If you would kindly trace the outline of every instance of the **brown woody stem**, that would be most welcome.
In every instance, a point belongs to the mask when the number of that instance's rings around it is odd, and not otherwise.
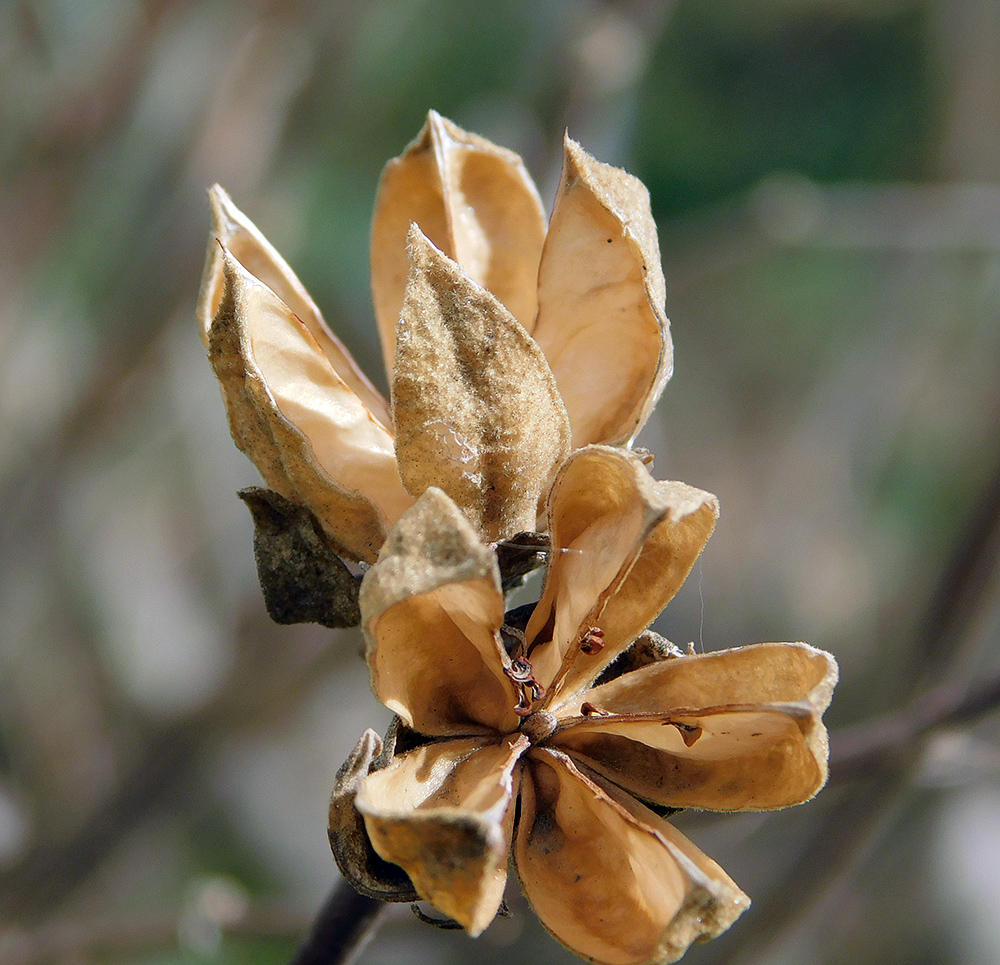
[[[313,923],[311,931],[289,965],[347,965],[354,960],[373,935],[379,921],[388,906],[385,902],[359,894],[345,879],[340,879],[332,890]]]

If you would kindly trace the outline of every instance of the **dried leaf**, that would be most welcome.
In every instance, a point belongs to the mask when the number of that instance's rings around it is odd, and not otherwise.
[[[387,371],[392,379],[397,322],[403,303],[409,269],[405,241],[412,222],[418,224],[425,235],[477,283],[492,292],[525,327],[532,325],[536,308],[536,283],[545,229],[544,212],[536,189],[517,154],[466,132],[431,110],[424,128],[401,156],[389,162],[383,172],[376,201],[371,244],[372,289]]]
[[[538,347],[505,308],[414,228],[408,237],[412,269],[397,334],[395,373],[392,392],[399,471],[407,490],[416,497],[429,486],[439,486],[461,506],[485,541],[494,542],[534,527],[539,503],[557,466],[569,451],[570,427],[552,375]]]
[[[255,524],[254,551],[258,574],[268,612],[272,619],[279,624],[314,622],[330,628],[357,626],[360,622],[358,595],[361,577],[353,575],[322,536],[318,522],[310,512],[271,490],[254,487],[241,490],[238,495],[248,505]]]
[[[567,136],[565,143],[563,172],[541,260],[538,283],[538,317],[531,332],[548,359],[572,423],[574,449],[591,443],[624,444],[632,440],[645,422],[672,372],[672,346],[664,310],[665,288],[656,233],[646,189],[638,179],[617,168],[596,161]]]

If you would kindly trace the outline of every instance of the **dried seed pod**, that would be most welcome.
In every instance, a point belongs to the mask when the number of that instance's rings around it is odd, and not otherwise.
[[[567,136],[565,140],[562,176],[545,242],[538,277],[538,315],[531,332],[549,361],[572,423],[574,449],[593,443],[628,444],[642,427],[672,373],[673,355],[665,309],[665,287],[655,226],[650,209],[648,192],[638,179],[617,168],[598,162]],[[592,375],[600,376],[600,391],[594,391]]]
[[[360,600],[375,694],[426,737],[423,743],[400,745],[387,767],[360,779],[355,803],[376,853],[405,869],[420,896],[477,935],[498,910],[510,854],[531,906],[554,936],[588,960],[606,965],[646,965],[676,960],[690,944],[717,936],[747,908],[749,900],[727,875],[664,819],[679,807],[727,810],[783,807],[806,800],[818,791],[826,777],[826,734],[821,719],[837,677],[831,656],[800,643],[779,643],[654,661],[594,686],[595,677],[632,642],[629,635],[675,592],[711,530],[716,511],[714,497],[678,483],[655,483],[635,455],[594,446],[569,456],[549,496],[553,543],[538,626],[516,611],[505,615],[495,557],[446,494],[431,488],[404,514],[363,583]],[[604,632],[604,649],[588,655],[575,645],[596,628]],[[565,658],[543,688],[537,677],[549,651]]]
[[[536,313],[536,280],[546,228],[544,213],[538,193],[519,155],[465,131],[432,110],[421,132],[400,157],[388,162],[382,175],[375,206],[371,243],[372,288],[376,315],[390,380],[395,363],[396,324],[402,308],[409,269],[405,248],[410,225],[415,222],[438,249],[462,267],[472,281],[493,293],[526,329],[530,329]]]

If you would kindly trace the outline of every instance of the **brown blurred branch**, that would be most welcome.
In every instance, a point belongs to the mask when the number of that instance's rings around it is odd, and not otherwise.
[[[202,761],[229,736],[268,727],[284,718],[318,682],[323,681],[342,652],[335,644],[303,661],[268,647],[252,648],[245,643],[239,652],[241,660],[229,683],[209,705],[180,721],[148,726],[134,734],[135,756],[105,799],[72,834],[62,841],[37,843],[12,866],[0,870],[0,908],[6,921],[29,925],[48,912],[87,879],[114,846],[162,802],[190,797]]]
[[[984,611],[996,608],[995,585],[1000,567],[1000,464],[978,499],[929,598],[914,646],[916,656],[909,703],[903,709],[875,720],[864,721],[831,736],[830,782],[862,781],[842,788],[837,805],[827,813],[784,878],[781,889],[755,915],[753,928],[742,932],[740,950],[730,961],[753,965],[766,960],[768,951],[794,923],[821,909],[826,898],[857,869],[894,822],[895,808],[919,760],[927,736],[950,726],[967,725],[1000,708],[1000,675],[973,686],[951,680],[926,690],[931,667],[937,679],[946,679],[965,649],[966,638]]]
[[[971,687],[946,685],[921,695],[906,709],[841,730],[831,735],[830,778],[831,783],[861,779],[874,779],[893,764],[918,755],[926,738],[936,731],[973,723],[1000,708],[1000,675]]]

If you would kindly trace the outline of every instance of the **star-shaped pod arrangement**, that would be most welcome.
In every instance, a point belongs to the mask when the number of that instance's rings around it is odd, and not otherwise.
[[[552,547],[540,600],[520,628],[507,624],[495,556],[446,493],[430,487],[400,519],[361,586],[361,613],[374,692],[396,715],[408,739],[386,755],[370,731],[341,773],[331,806],[331,840],[342,869],[360,890],[386,898],[391,890],[387,869],[394,869],[400,899],[418,895],[477,935],[490,923],[500,907],[511,857],[529,903],[555,938],[590,961],[619,965],[675,961],[692,942],[718,936],[750,902],[724,871],[661,817],[675,807],[726,811],[782,808],[811,799],[827,779],[827,735],[821,720],[838,675],[833,657],[802,643],[772,643],[713,653],[625,663],[628,649],[681,586],[715,526],[716,497],[678,482],[655,482],[634,453],[591,445],[572,454],[559,470],[547,501]],[[358,829],[371,855],[359,857]]]
[[[198,308],[201,331],[222,390],[234,441],[254,461],[271,491],[316,519],[317,531],[339,557],[373,563],[389,529],[430,485],[442,489],[459,505],[480,538],[492,543],[535,528],[554,472],[571,450],[591,443],[628,444],[642,426],[672,370],[672,351],[664,309],[664,283],[647,192],[637,178],[595,160],[567,138],[561,183],[548,224],[536,190],[519,157],[431,113],[417,139],[384,170],[373,219],[371,255],[373,300],[391,391],[391,405],[373,386],[335,335],[288,264],[218,185],[211,190],[214,223]],[[267,507],[273,516],[286,505],[273,498]]]

